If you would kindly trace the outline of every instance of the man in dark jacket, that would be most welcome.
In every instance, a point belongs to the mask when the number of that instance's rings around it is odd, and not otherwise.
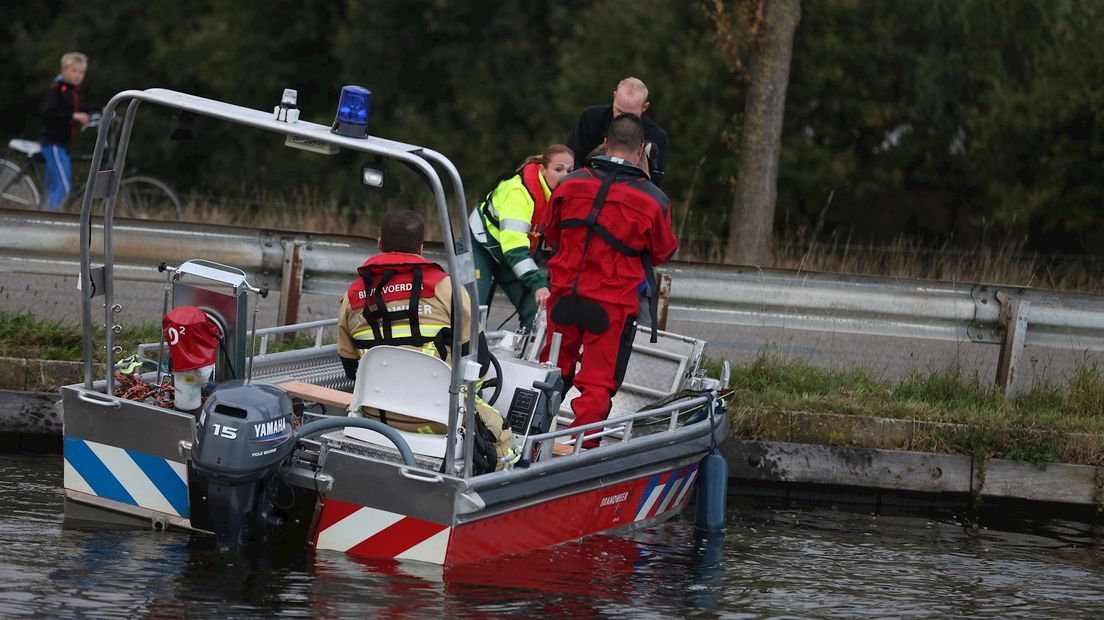
[[[667,133],[643,113],[649,108],[647,86],[636,77],[627,77],[620,82],[614,92],[612,105],[587,107],[582,114],[566,145],[573,150],[575,158],[575,170],[581,170],[586,164],[592,152],[602,144],[609,126],[613,118],[622,114],[631,114],[641,119],[644,128],[645,144],[645,156],[639,164],[657,189],[662,183],[667,166],[669,143]],[[647,283],[641,282],[638,286],[638,324],[647,327],[652,327],[652,310],[650,306],[656,293],[648,289]]]
[[[651,181],[657,187],[661,186],[667,165],[669,143],[667,133],[643,113],[649,108],[647,87],[642,81],[634,77],[627,77],[620,82],[614,92],[612,105],[601,105],[588,107],[582,113],[575,128],[566,144],[575,154],[575,170],[583,169],[593,151],[602,144],[612,119],[621,114],[631,114],[640,118],[644,126],[647,160],[641,162]]]
[[[557,251],[549,263],[550,285],[548,337],[542,358],[546,360],[554,333],[563,335],[558,364],[564,379],[579,389],[580,394],[571,404],[575,417],[572,428],[607,418],[612,400],[624,377],[636,330],[637,287],[652,266],[666,261],[678,247],[672,230],[669,198],[650,182],[638,165],[644,156],[644,128],[638,116],[624,113],[611,121],[605,142],[606,154],[590,159],[588,166],[565,177],[553,193],[550,202],[550,218],[545,230],[546,239]],[[583,447],[594,447],[596,440],[588,440]]]
[[[78,126],[86,126],[90,121],[90,115],[81,107],[79,89],[87,70],[87,57],[79,52],[71,52],[62,56],[60,72],[43,99],[41,110],[44,127],[41,143],[46,165],[47,199],[46,209],[57,212],[71,189],[71,169],[68,148],[76,134]]]

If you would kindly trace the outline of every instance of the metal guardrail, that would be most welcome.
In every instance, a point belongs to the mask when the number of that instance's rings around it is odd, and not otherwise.
[[[980,343],[1002,343],[1009,307],[1018,301],[1021,315],[1028,315],[1030,325],[1023,342],[1028,345],[1081,350],[1104,351],[1104,296],[1021,287],[872,276],[768,269],[689,263],[672,263],[665,271],[673,277],[669,318],[737,325],[778,327]]]
[[[1021,351],[1027,345],[1082,351],[1104,351],[1104,296],[1007,286],[673,262],[658,269],[672,277],[668,320],[716,323],[735,326],[768,327],[995,344],[1002,346],[997,382],[1012,391]],[[281,289],[281,318],[291,323],[300,293],[339,295],[345,291],[352,273],[369,256],[377,252],[374,240],[352,236],[313,234],[188,223],[115,220],[115,278],[159,282],[164,278],[155,267],[162,261],[176,264],[198,256],[245,270],[258,285]],[[50,275],[76,275],[78,270],[78,219],[75,215],[0,209],[0,271]],[[427,257],[440,258],[440,245],[428,244]]]

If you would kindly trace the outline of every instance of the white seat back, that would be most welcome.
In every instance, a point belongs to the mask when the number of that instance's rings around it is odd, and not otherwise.
[[[451,367],[438,357],[401,347],[381,345],[367,350],[360,359],[349,411],[356,412],[362,407],[369,407],[448,426]],[[445,434],[425,434],[400,431],[414,453],[443,459],[446,447]],[[391,442],[378,433],[365,429],[349,427],[344,431],[347,436],[378,445],[390,446]]]

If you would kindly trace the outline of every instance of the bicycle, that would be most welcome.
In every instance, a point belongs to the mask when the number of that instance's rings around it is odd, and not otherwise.
[[[45,173],[41,145],[36,141],[13,139],[8,142],[9,152],[0,157],[0,208],[40,209],[45,207]],[[139,219],[178,220],[183,216],[182,203],[174,190],[163,180],[150,175],[123,173],[115,208],[115,216]],[[61,207],[62,211],[79,212],[86,184],[82,183],[74,187]],[[117,132],[113,126],[106,145],[103,169],[111,169]],[[83,129],[99,127],[100,118],[95,114],[92,121]],[[73,161],[91,161],[91,153],[73,157]]]

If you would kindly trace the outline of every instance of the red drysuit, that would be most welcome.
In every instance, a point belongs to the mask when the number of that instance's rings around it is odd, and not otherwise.
[[[667,260],[678,247],[671,225],[670,201],[639,169],[618,158],[603,156],[592,159],[590,165],[564,178],[551,196],[549,220],[545,232],[549,245],[558,249],[548,265],[552,292],[548,304],[548,339],[541,359],[546,359],[553,332],[563,334],[558,367],[568,385],[574,384],[581,393],[571,404],[576,417],[571,428],[607,418],[613,397],[623,380],[636,330],[635,323],[638,300],[637,286],[645,279],[645,262],[657,265]],[[576,362],[582,362],[576,374]]]

